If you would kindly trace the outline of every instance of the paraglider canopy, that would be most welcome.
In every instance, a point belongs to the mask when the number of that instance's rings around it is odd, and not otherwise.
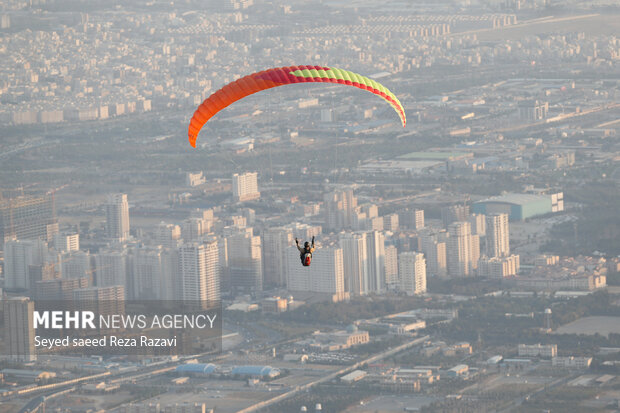
[[[406,118],[403,106],[393,93],[384,86],[377,82],[364,76],[342,69],[318,66],[301,66],[282,67],[269,69],[248,75],[226,85],[207,98],[198,108],[191,119],[188,131],[188,138],[191,145],[195,148],[198,134],[203,125],[218,112],[233,103],[249,95],[268,89],[289,84],[322,82],[327,83],[334,83],[352,86],[368,91],[382,98],[393,107],[400,119],[404,128],[406,124]]]

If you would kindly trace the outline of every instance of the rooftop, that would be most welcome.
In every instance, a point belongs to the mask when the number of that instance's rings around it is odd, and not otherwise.
[[[550,203],[550,197],[542,195],[525,194],[511,193],[498,196],[489,198],[485,200],[479,201],[476,203],[504,203],[520,205],[534,202],[549,201]]]
[[[409,159],[432,160],[454,160],[460,158],[473,157],[473,154],[469,152],[411,152],[400,156],[397,158],[404,159]]]

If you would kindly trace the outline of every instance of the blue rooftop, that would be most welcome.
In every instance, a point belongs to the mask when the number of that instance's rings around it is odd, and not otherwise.
[[[263,376],[278,375],[280,370],[275,369],[270,366],[237,366],[232,369],[232,374],[244,375],[253,376]]]
[[[215,372],[216,366],[212,364],[194,363],[190,363],[188,364],[184,364],[177,366],[175,372],[186,373],[209,374]]]

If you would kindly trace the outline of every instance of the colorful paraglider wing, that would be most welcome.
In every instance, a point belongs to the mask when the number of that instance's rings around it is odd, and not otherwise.
[[[189,143],[195,148],[198,134],[203,125],[218,112],[236,101],[260,91],[283,85],[306,82],[319,82],[345,84],[366,90],[381,97],[391,105],[399,116],[404,128],[406,124],[406,118],[403,106],[392,92],[376,81],[355,73],[341,69],[317,66],[293,66],[269,69],[246,76],[228,84],[208,97],[198,108],[191,119],[188,131]]]

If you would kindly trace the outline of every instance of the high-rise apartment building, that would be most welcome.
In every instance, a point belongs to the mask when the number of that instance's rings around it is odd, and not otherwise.
[[[233,198],[236,202],[240,202],[259,199],[260,197],[260,192],[258,191],[257,178],[257,172],[247,172],[242,174],[234,174],[232,177],[232,186]]]
[[[383,231],[384,229],[384,221],[383,217],[373,217],[371,218],[367,218],[365,227],[362,229],[373,231]]]
[[[380,293],[385,291],[386,287],[385,260],[385,236],[382,232],[376,231],[371,231],[366,234],[367,252],[367,266],[368,286],[370,292]]]
[[[472,234],[478,235],[482,237],[486,235],[486,217],[484,214],[480,214],[474,213],[469,216],[469,221],[471,226],[471,230]]]
[[[385,245],[385,272],[386,286],[388,290],[394,290],[398,288],[399,281],[398,276],[398,251],[395,245]]]
[[[80,278],[66,279],[61,278],[55,279],[38,281],[35,284],[34,296],[36,300],[66,302],[68,305],[73,298],[73,291],[77,289],[82,289],[91,286],[89,278],[85,277]]]
[[[30,274],[29,267],[33,265],[40,265],[44,263],[47,255],[47,243],[40,239],[35,239],[31,240],[11,240],[5,243],[4,248],[4,269],[5,277],[4,288],[9,291],[24,290],[28,290],[34,286],[30,279]]]
[[[424,210],[416,209],[411,210],[407,209],[400,212],[399,217],[400,224],[406,228],[411,229],[419,230],[424,228],[425,224],[424,215]]]
[[[126,292],[130,293],[133,288],[128,282],[130,271],[129,266],[130,264],[127,250],[123,249],[119,250],[104,250],[95,255],[95,280],[94,284],[98,287],[115,286],[123,286]]]
[[[125,314],[125,287],[117,284],[116,286],[94,287],[90,287],[73,290],[73,308],[78,311],[92,311],[98,315],[113,315],[117,314],[121,315]]]
[[[129,207],[126,194],[119,193],[115,194],[110,194],[105,205],[106,215],[106,235],[108,239],[118,242],[124,242],[129,238],[130,234]]]
[[[470,238],[471,240],[471,265],[472,271],[477,270],[479,261],[481,256],[480,243],[480,236],[476,234],[472,234]]]
[[[399,228],[399,215],[394,213],[395,214],[390,214],[383,216],[383,229],[387,231],[397,231]]]
[[[234,233],[227,236],[228,262],[228,271],[232,290],[237,293],[241,292],[250,293],[262,292],[263,286],[262,244],[260,236],[254,236],[252,228],[242,228],[244,229],[233,228]]]
[[[351,228],[354,230],[366,230],[369,225],[369,220],[366,213],[362,211],[358,206],[352,213],[351,218]],[[328,217],[326,212],[326,214],[326,224]]]
[[[46,241],[51,241],[54,234],[58,232],[58,222],[56,217],[54,196],[50,193],[43,196],[20,196],[15,198],[3,199],[0,195],[0,249],[2,249],[5,242],[14,239],[26,240],[29,239],[42,239]]]
[[[33,321],[34,307],[34,302],[25,297],[17,297],[4,300],[3,304],[4,322],[4,348],[3,355],[15,361],[26,362],[36,361],[36,352],[34,339],[35,333]]]
[[[287,225],[286,228],[289,228],[293,232],[293,237],[302,240],[310,240],[313,236],[318,237],[322,234],[322,227],[319,225],[314,225],[304,224],[296,222],[292,224]]]
[[[236,215],[229,217],[226,221],[229,226],[232,226],[238,228],[244,228],[248,226],[247,218],[241,215]]]
[[[53,235],[53,245],[56,250],[60,252],[65,252],[78,251],[80,248],[79,237],[79,233],[58,233]]]
[[[211,232],[213,225],[213,221],[202,219],[204,218],[191,217],[183,221],[182,226],[182,236],[183,240],[188,241],[196,241],[200,240],[202,236]]]
[[[242,208],[240,211],[241,215],[246,221],[246,225],[252,226],[255,222],[256,218],[256,213],[254,209],[250,208]]]
[[[203,219],[209,221],[213,221],[215,218],[213,209],[205,209],[197,208],[193,210],[190,213],[189,217],[192,218],[198,218]]]
[[[400,253],[398,258],[399,272],[400,290],[404,292],[408,295],[413,295],[424,294],[426,291],[426,265],[424,256],[422,253],[411,251]]]
[[[359,210],[364,213],[365,213],[368,218],[372,218],[379,217],[379,213],[378,206],[374,204],[365,204],[360,206],[359,205]]]
[[[154,300],[163,299],[162,294],[168,289],[172,287],[171,282],[168,286],[164,284],[164,277],[170,279],[169,268],[166,268],[165,250],[160,246],[155,247],[139,247],[132,249],[131,259],[133,288],[131,297],[135,299]]]
[[[228,262],[228,242],[226,236],[218,236],[213,238],[218,242],[218,250],[220,269],[220,289],[223,291],[229,291],[231,287],[229,271]]]
[[[505,257],[510,255],[509,238],[509,215],[505,213],[498,213],[487,215],[486,220],[486,253],[488,257]]]
[[[467,221],[469,217],[470,211],[470,207],[467,205],[451,205],[453,206],[443,207],[441,210],[442,220],[445,228],[447,228],[450,224],[454,222],[458,222]]]
[[[91,256],[88,252],[82,251],[74,251],[61,254],[59,260],[60,264],[60,273],[62,278],[67,279],[75,279],[83,277],[87,277],[91,279],[93,274],[91,262]]]
[[[339,230],[353,227],[353,216],[356,211],[357,203],[357,199],[354,195],[352,190],[337,191],[324,195],[324,204],[325,222],[328,229],[333,230]]]
[[[460,277],[473,276],[473,270],[477,267],[477,263],[479,256],[479,240],[478,236],[472,236],[470,223],[465,221],[451,223],[448,227],[449,236],[447,242],[447,264],[448,274],[453,277]],[[473,243],[478,242],[478,247]]]
[[[366,295],[370,290],[368,272],[368,253],[367,234],[358,232],[342,232],[339,237],[340,246],[343,251],[345,286],[345,291],[355,295]]]
[[[51,280],[57,278],[56,267],[54,263],[48,262],[49,263],[41,264],[29,265],[28,269],[29,277],[29,284],[30,296],[34,295],[34,290],[38,281]]]
[[[190,302],[199,303],[205,308],[220,300],[220,268],[218,244],[216,241],[202,243],[190,243],[182,245],[178,251],[178,263],[179,267],[178,274],[181,286],[181,299]]]
[[[337,244],[329,244],[331,245],[318,246],[315,252],[316,256],[321,258],[313,261],[311,266],[305,267],[300,264],[299,253],[295,247],[290,247],[287,251],[287,289],[291,291],[298,291],[331,294],[335,300],[342,300],[345,293],[345,287],[343,257],[343,250]]]
[[[447,253],[446,248],[447,232],[438,233],[428,229],[424,229],[419,236],[420,249],[425,255],[428,273],[438,276],[445,276],[447,273]]]
[[[277,286],[286,286],[287,254],[291,245],[293,245],[293,234],[291,229],[283,227],[269,228],[264,231],[262,237],[264,272],[264,280],[266,284]]]
[[[176,248],[180,245],[181,241],[181,229],[178,225],[168,224],[161,222],[155,230],[155,241],[156,245],[160,245],[167,248]]]

